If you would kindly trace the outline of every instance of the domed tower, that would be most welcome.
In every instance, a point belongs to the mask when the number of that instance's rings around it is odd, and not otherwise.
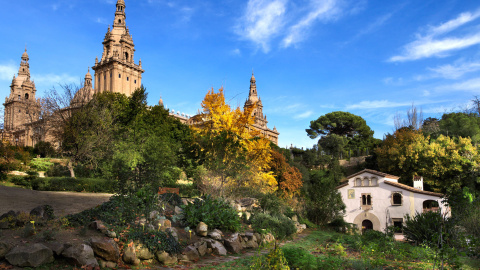
[[[141,60],[137,66],[134,61],[134,56],[135,48],[132,37],[126,24],[126,17],[125,10],[126,6],[124,0],[117,0],[114,22],[111,30],[108,26],[108,29],[103,42],[103,53],[100,61],[96,58],[95,65],[91,68],[95,71],[95,75],[94,87],[95,93],[102,92],[117,92],[130,96],[135,90],[141,86],[142,75],[144,71],[141,66]]]
[[[84,84],[83,88],[79,89],[72,100],[70,105],[72,109],[73,108],[74,108],[82,106],[86,104],[92,99],[93,95],[92,79],[92,75],[90,73],[90,68],[88,68],[88,71],[86,75],[85,74]]]
[[[13,131],[23,129],[24,125],[38,120],[39,118],[40,107],[35,97],[36,91],[35,83],[30,80],[29,58],[26,47],[22,56],[17,78],[14,74],[10,89],[10,95],[5,99],[4,126],[5,131]]]

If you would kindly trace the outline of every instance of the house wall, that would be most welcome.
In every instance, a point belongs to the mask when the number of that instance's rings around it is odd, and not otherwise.
[[[340,188],[339,191],[346,206],[346,212],[345,221],[356,224],[358,229],[361,229],[363,220],[368,219],[373,222],[373,230],[384,231],[387,226],[393,225],[392,219],[397,218],[403,219],[406,214],[414,216],[416,212],[422,213],[423,209],[423,202],[427,200],[433,200],[438,202],[443,213],[446,209],[441,203],[441,197],[413,192],[387,184],[383,181],[387,180],[393,182],[398,182],[394,179],[390,179],[368,173],[364,173],[348,180],[348,185]],[[372,178],[376,177],[379,183],[375,186],[355,186],[355,180],[358,179]],[[371,194],[371,209],[368,210],[362,209],[362,194]],[[402,205],[392,205],[392,193],[397,192],[402,193]],[[354,190],[354,195],[352,199],[348,197],[348,191]]]

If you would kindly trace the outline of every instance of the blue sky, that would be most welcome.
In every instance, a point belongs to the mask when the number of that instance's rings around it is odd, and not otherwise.
[[[279,145],[283,147],[291,144],[301,147],[311,147],[316,141],[308,138],[305,131],[311,121],[331,111],[348,111],[364,118],[378,139],[393,131],[393,120],[396,113],[404,114],[413,103],[423,110],[424,116],[441,117],[442,113],[464,109],[475,96],[480,94],[480,2],[472,0],[423,0],[401,1],[369,0],[174,0],[126,0],[127,24],[136,46],[135,61],[142,59],[142,66],[145,70],[142,81],[149,92],[149,104],[156,104],[161,96],[168,108],[192,115],[200,108],[200,103],[208,89],[224,87],[227,99],[232,106],[242,106],[248,95],[250,75],[253,69],[270,128],[276,127],[280,133]],[[17,73],[21,55],[27,43],[32,78],[36,83],[39,98],[47,90],[62,83],[80,83],[87,70],[102,53],[102,42],[108,26],[113,22],[116,0],[17,0],[3,2],[0,17],[0,96],[7,97],[12,77]]]

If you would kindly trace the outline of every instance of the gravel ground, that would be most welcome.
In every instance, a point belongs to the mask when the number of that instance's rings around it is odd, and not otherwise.
[[[56,217],[80,212],[87,209],[97,206],[108,200],[112,194],[100,193],[89,193],[65,192],[37,191],[19,188],[0,186],[0,215],[9,211],[12,210],[16,211],[29,212],[35,207],[47,204],[53,206]]]

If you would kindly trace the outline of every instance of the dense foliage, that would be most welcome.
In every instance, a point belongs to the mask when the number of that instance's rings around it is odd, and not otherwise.
[[[208,225],[209,230],[217,229],[231,231],[237,231],[240,227],[240,219],[235,209],[227,202],[220,198],[216,199],[209,195],[208,195],[200,199],[198,197],[194,202],[183,206],[183,221],[188,226],[194,228],[201,222],[203,222]]]
[[[273,234],[276,239],[282,240],[296,233],[296,228],[292,220],[284,215],[278,214],[257,213],[251,218],[252,228],[253,230],[259,233],[264,233],[268,232]]]

